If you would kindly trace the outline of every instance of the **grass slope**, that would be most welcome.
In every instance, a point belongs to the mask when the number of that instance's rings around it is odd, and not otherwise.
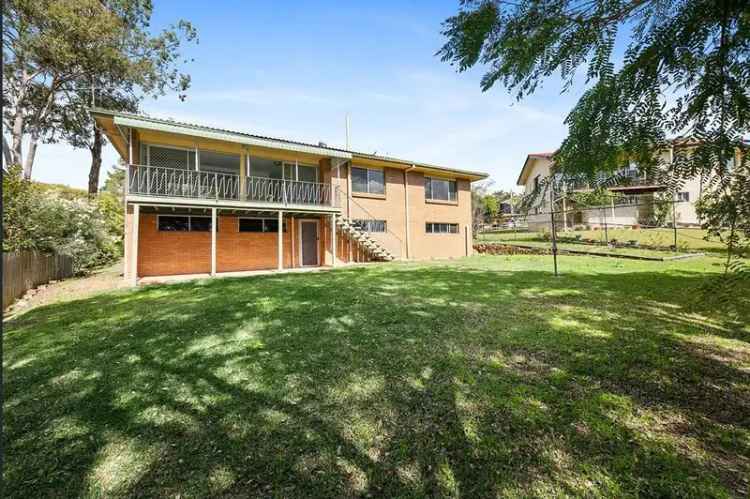
[[[722,312],[694,292],[720,270],[715,259],[659,263],[580,257],[560,257],[563,277],[551,277],[549,256],[474,257],[457,262],[382,265],[320,273],[206,281],[115,292],[31,310],[5,326],[5,497],[230,496],[328,497],[365,495],[395,497],[431,496],[741,496],[747,494],[750,462],[750,289],[740,291]]]
[[[664,228],[645,229],[608,228],[607,236],[610,240],[615,239],[620,242],[637,241],[643,245],[666,250],[674,243],[674,235],[673,230]],[[716,254],[726,254],[726,245],[714,238],[706,240],[707,231],[702,229],[678,228],[677,249],[681,252],[700,252]],[[538,241],[550,244],[549,240],[542,237],[544,233],[538,232],[517,232],[510,230],[477,234],[477,240],[482,241],[504,241],[513,242]],[[560,237],[572,237],[580,235],[582,239],[592,239],[604,243],[604,230],[588,230],[586,231],[559,231]],[[620,248],[619,251],[638,251],[655,253],[646,249],[635,250],[628,248]],[[580,248],[596,248],[590,245],[586,246],[579,243],[573,243]]]

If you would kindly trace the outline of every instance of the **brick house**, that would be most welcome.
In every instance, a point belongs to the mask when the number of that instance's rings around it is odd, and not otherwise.
[[[472,253],[471,204],[470,182],[487,178],[486,174],[359,152],[190,124],[95,108],[93,115],[127,166],[125,232],[125,278],[135,284],[140,277],[188,274],[215,274],[256,270],[330,266],[351,262],[461,257]]]

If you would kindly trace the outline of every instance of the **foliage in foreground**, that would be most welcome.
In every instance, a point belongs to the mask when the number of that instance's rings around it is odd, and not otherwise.
[[[550,257],[478,257],[457,262],[422,265],[381,265],[319,273],[208,281],[119,292],[33,310],[9,323],[5,337],[6,497],[217,497],[566,497],[722,497],[747,495],[750,466],[750,288],[723,305],[691,300],[692,290],[721,272],[718,258],[665,264],[561,256],[562,277],[552,279]]]
[[[460,12],[445,21],[443,33],[447,40],[438,55],[463,71],[482,63],[487,69],[481,84],[484,91],[498,82],[521,98],[528,95],[552,75],[561,75],[563,92],[570,89],[585,75],[586,91],[565,120],[570,132],[554,156],[559,175],[596,181],[602,173],[612,175],[630,161],[637,162],[640,172],[667,184],[674,195],[686,181],[700,177],[704,199],[698,210],[705,227],[716,234],[730,229],[729,259],[737,247],[750,245],[750,166],[748,136],[750,125],[750,12],[746,0],[595,0],[584,2],[573,0],[521,0],[515,1],[463,0]],[[624,54],[617,53],[617,35],[626,39]],[[659,154],[666,149],[672,151],[672,158],[665,162]],[[669,136],[690,138],[671,140]]]
[[[180,70],[184,62],[181,50],[185,44],[197,40],[197,31],[188,21],[180,20],[158,32],[152,22],[153,5],[150,0],[6,0],[2,2],[3,28],[3,140],[10,136],[10,144],[4,143],[7,165],[23,165],[24,177],[30,180],[37,146],[42,141],[66,140],[74,147],[85,147],[91,151],[92,162],[89,180],[89,195],[96,195],[99,183],[99,173],[104,136],[95,126],[88,109],[92,93],[96,87],[98,105],[112,106],[116,109],[134,111],[142,98],[149,96],[157,97],[174,90],[183,99],[191,78]],[[23,151],[24,141],[28,139],[28,151]]]
[[[3,175],[3,251],[35,250],[70,255],[73,259],[74,272],[80,274],[113,262],[122,255],[123,207],[121,198],[110,192],[104,192],[94,199],[88,199],[85,191],[59,186],[44,184],[23,180],[18,167],[12,167],[8,173]]]

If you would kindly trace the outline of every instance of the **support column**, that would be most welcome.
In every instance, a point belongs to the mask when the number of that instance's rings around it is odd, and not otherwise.
[[[217,267],[216,262],[217,250],[216,252],[217,238],[217,208],[212,208],[211,211],[211,276],[215,276]]]
[[[131,261],[129,262],[131,266],[130,278],[133,286],[137,286],[138,258],[139,232],[140,205],[134,203],[133,208],[132,237],[133,243],[131,250]]]
[[[245,191],[246,193],[246,180],[248,168],[249,160],[249,154],[246,149],[241,155],[239,177],[239,187],[238,200],[245,200],[246,198]]]
[[[568,231],[567,217],[568,219],[566,201],[566,196],[564,195],[562,199],[563,222],[563,224],[564,231]]]
[[[290,242],[291,256],[290,260],[292,268],[296,268],[295,255],[295,219],[292,215],[290,218],[290,226],[289,230],[290,236]]]
[[[408,191],[409,187],[408,180],[408,173],[416,166],[412,165],[412,166],[404,171],[404,178],[405,200],[405,247],[406,259],[411,258],[411,251],[410,228],[410,219],[409,200]]]
[[[277,254],[278,262],[278,270],[283,270],[283,212],[279,210],[278,215],[278,237],[277,242],[278,256]]]
[[[336,215],[334,212],[331,216],[331,221],[332,227],[331,231],[332,237],[331,236],[332,242],[332,251],[333,255],[332,262],[332,266],[336,267],[337,251],[337,245],[336,222]]]
[[[351,210],[352,186],[351,182],[352,162],[348,161],[346,164],[346,174],[347,196],[347,218],[350,224],[352,220]],[[350,235],[348,238],[349,258],[349,263],[352,263],[354,258],[354,251],[352,247],[353,243],[353,240]]]

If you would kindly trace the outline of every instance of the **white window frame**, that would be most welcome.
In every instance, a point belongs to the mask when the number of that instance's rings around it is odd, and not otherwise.
[[[448,222],[425,222],[425,233],[431,235],[460,235],[460,224],[456,223]],[[447,232],[438,232],[434,231],[435,225],[445,225],[448,230]],[[450,226],[456,226],[456,232],[450,232]],[[427,231],[427,225],[432,226],[433,231]]]
[[[384,219],[380,220],[360,219],[353,219],[351,223],[357,227],[357,228],[366,232],[380,233],[384,233],[388,231],[387,227],[389,223]],[[372,222],[383,222],[383,231],[375,231],[369,230]],[[366,229],[360,229],[360,226],[358,222],[365,222]]]
[[[229,153],[224,151],[207,148],[202,149],[206,152],[208,152],[230,156],[234,156],[235,155],[239,157],[237,174],[236,172],[230,175],[239,175],[241,166],[241,159],[242,153]],[[196,155],[196,171],[205,171],[200,168],[200,149],[196,147],[195,151]],[[211,173],[218,173],[226,175],[229,173],[219,172],[208,172]],[[190,151],[194,149],[186,149]]]
[[[386,178],[385,169],[375,167],[375,168],[357,165],[351,165],[352,173],[352,194],[362,194],[376,196],[386,196],[386,184],[387,186]],[[359,169],[367,171],[367,191],[354,191],[353,174],[353,169]],[[383,179],[383,192],[369,192],[370,180],[370,171],[374,171],[382,173]]]
[[[195,153],[195,171],[199,171],[200,159],[200,153],[198,148],[189,148],[177,146],[167,145],[156,143],[141,143],[144,147],[146,155],[145,162],[145,166],[153,166],[150,162],[150,148],[155,147],[176,150]],[[189,167],[189,161],[188,164]]]
[[[157,232],[173,233],[176,232],[204,232],[211,233],[212,228],[207,231],[192,231],[192,217],[201,218],[207,218],[211,220],[211,215],[200,215],[178,214],[157,214]],[[168,231],[160,229],[160,219],[163,217],[180,217],[188,219],[188,231]],[[218,218],[217,220],[217,229],[218,227]]]
[[[289,180],[301,182],[310,182],[308,181],[303,181],[299,180],[299,166],[309,167],[315,169],[315,179],[314,183],[319,183],[319,166],[302,163],[295,161],[294,163],[290,162],[286,162],[282,161],[282,179],[286,180],[285,177],[285,169],[286,165],[294,165],[294,174],[295,178]]]
[[[273,221],[277,223],[278,219],[273,217],[247,216],[243,216],[238,218],[237,231],[239,233],[249,233],[247,234],[258,233],[264,234],[267,233],[276,233],[277,231],[265,231],[266,221]],[[241,231],[240,228],[240,220],[263,220],[263,231],[259,232]],[[286,232],[287,226],[287,221],[283,219],[282,226],[282,232]]]
[[[424,179],[430,181],[437,180],[444,181],[449,183],[451,182],[455,183],[455,199],[450,199],[450,185],[448,189],[449,195],[449,199],[437,199],[432,197],[428,198],[427,196],[426,187],[425,188],[425,202],[450,203],[458,203],[458,180],[454,178],[448,178],[436,176],[426,175],[425,174]],[[431,193],[434,191],[431,187]]]
[[[299,170],[299,166],[314,168],[315,172],[315,183],[320,183],[320,169],[319,165],[301,163],[296,160],[293,162],[274,159],[261,156],[256,156],[256,158],[273,161],[281,161],[281,174],[282,172],[281,180],[299,181]],[[246,177],[254,177],[252,167],[251,154],[246,152]],[[294,166],[294,175],[297,179],[286,179],[286,165]],[[307,182],[306,180],[301,182]]]

